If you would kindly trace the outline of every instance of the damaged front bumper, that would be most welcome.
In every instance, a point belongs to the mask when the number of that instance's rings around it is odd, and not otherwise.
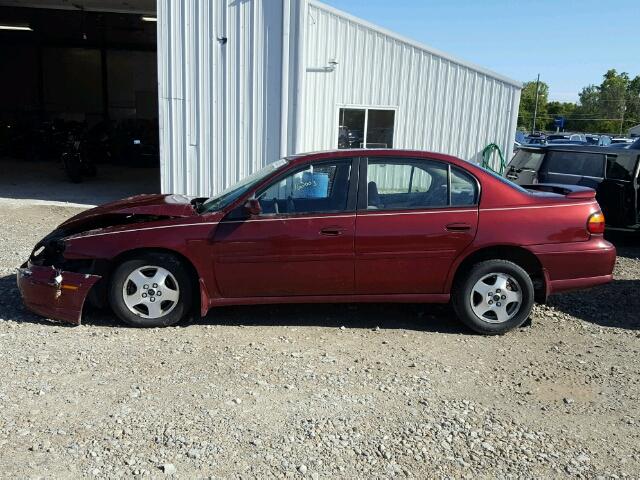
[[[34,265],[29,262],[18,269],[17,278],[17,284],[26,307],[33,312],[44,317],[77,325],[81,323],[83,306],[91,288],[101,277],[96,275],[63,271],[50,266],[42,266]]]

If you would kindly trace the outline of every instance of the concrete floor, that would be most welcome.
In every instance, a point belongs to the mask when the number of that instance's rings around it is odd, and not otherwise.
[[[109,165],[99,165],[97,177],[85,179],[82,183],[75,184],[70,181],[59,163],[53,162],[32,162],[9,159],[0,159],[0,205],[9,203],[32,204],[60,204],[97,205],[141,193],[158,193],[160,189],[160,174],[158,168],[137,168]]]

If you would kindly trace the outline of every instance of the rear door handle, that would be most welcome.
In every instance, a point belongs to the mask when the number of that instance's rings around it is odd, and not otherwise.
[[[471,225],[466,223],[453,223],[445,225],[446,230],[453,232],[460,232],[467,231],[471,230]]]
[[[344,229],[340,227],[326,227],[322,229],[321,228],[320,233],[321,235],[330,236],[337,236],[341,235],[344,231]]]

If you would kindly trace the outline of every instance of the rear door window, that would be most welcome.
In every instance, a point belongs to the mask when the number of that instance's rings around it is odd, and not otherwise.
[[[604,170],[605,158],[604,154],[567,151],[548,151],[547,155],[546,170],[551,173],[580,176],[584,176],[602,178],[604,175]]]
[[[472,206],[477,204],[479,195],[478,184],[475,178],[461,169],[438,161],[388,158],[380,159],[373,158],[368,160],[367,177],[367,210],[398,210],[432,208],[439,208],[449,206]]]

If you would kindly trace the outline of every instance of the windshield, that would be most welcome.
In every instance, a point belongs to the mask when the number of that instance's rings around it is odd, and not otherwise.
[[[202,213],[217,211],[224,208],[236,200],[247,192],[256,184],[289,162],[285,158],[269,164],[216,195],[209,198],[202,205]]]

